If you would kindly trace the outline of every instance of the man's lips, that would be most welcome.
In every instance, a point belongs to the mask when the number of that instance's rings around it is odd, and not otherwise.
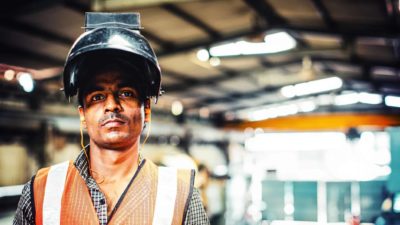
[[[126,123],[125,122],[125,121],[120,119],[114,118],[115,119],[110,119],[105,121],[100,125],[106,127],[111,127],[120,126]]]

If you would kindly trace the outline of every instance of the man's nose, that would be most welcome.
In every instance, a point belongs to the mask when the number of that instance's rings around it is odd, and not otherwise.
[[[118,96],[114,95],[108,95],[106,101],[105,111],[108,112],[108,111],[113,112],[120,112],[122,111],[122,107],[119,100]]]

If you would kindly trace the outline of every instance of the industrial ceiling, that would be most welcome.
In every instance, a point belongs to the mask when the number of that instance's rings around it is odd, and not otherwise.
[[[321,97],[321,93],[287,98],[280,92],[284,86],[335,76],[343,79],[343,86],[336,90],[322,93],[331,96],[353,92],[365,92],[386,95],[400,95],[400,55],[399,2],[394,0],[196,0],[154,0],[150,1],[106,0],[41,0],[37,1],[15,0],[7,2],[1,9],[0,30],[0,96],[2,111],[10,111],[26,104],[29,110],[37,110],[46,106],[68,103],[62,93],[61,73],[65,58],[73,42],[83,31],[84,13],[88,11],[115,12],[141,12],[142,34],[149,40],[158,56],[163,73],[162,85],[165,92],[155,109],[160,112],[168,112],[173,102],[177,100],[181,101],[186,116],[213,120],[220,123],[244,119],[239,116],[241,110],[252,108]],[[197,54],[202,48],[207,50],[219,44],[242,40],[249,42],[260,42],[266,35],[286,31],[296,42],[295,49],[274,53],[216,57],[203,61],[198,59]],[[372,105],[359,103],[344,106],[321,104],[311,112],[336,112],[341,111],[399,113],[398,108],[387,107],[384,103]],[[35,90],[29,93],[23,91],[16,79],[6,79],[5,72],[10,69],[19,72],[30,72],[35,82]]]

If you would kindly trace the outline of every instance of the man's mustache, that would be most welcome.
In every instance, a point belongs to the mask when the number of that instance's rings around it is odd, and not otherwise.
[[[104,115],[103,117],[99,119],[99,123],[102,124],[106,121],[109,120],[116,119],[116,118],[121,120],[125,122],[128,122],[129,120],[130,119],[126,116],[122,114],[114,112],[112,112],[112,113]]]

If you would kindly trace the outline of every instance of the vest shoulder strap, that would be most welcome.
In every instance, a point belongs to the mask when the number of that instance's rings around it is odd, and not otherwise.
[[[158,180],[157,191],[153,221],[152,225],[170,225],[172,221],[174,213],[175,204],[177,192],[177,169],[173,168],[165,167],[158,167]]]
[[[35,220],[37,225],[41,225],[60,224],[62,200],[68,169],[71,163],[70,160],[62,163],[57,164],[50,167],[39,170],[35,178],[33,188],[34,186],[34,198],[35,200],[36,218]]]
[[[172,167],[156,167],[158,172],[157,181],[157,188],[154,215],[152,225],[160,225],[183,224],[185,219],[188,206],[192,195],[194,178],[194,171],[192,170],[171,168]]]

